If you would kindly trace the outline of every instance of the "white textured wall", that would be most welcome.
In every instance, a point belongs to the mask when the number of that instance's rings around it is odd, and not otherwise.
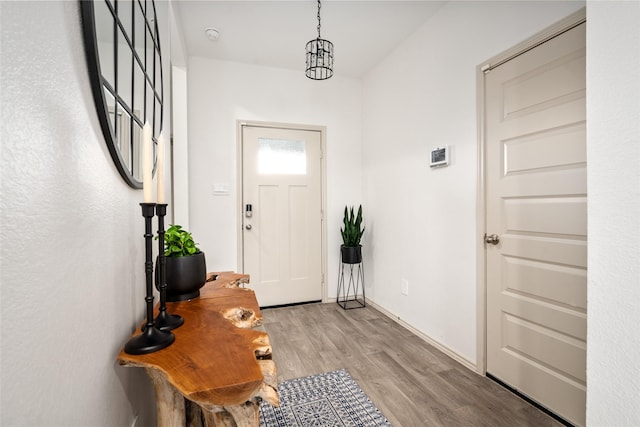
[[[359,80],[336,77],[326,81],[312,81],[305,77],[302,67],[295,71],[191,57],[188,69],[190,228],[206,255],[208,271],[238,270],[237,247],[237,233],[238,221],[236,210],[238,184],[236,180],[237,148],[236,120],[248,120],[326,126],[328,261],[328,296],[336,296],[338,251],[341,240],[339,229],[345,204],[357,204],[361,202],[361,85]],[[213,184],[229,185],[229,196],[213,196],[212,191]]]
[[[116,356],[144,314],[144,225],[139,206],[143,193],[127,186],[115,168],[105,144],[98,122],[90,87],[81,32],[78,1],[14,2],[2,1],[0,5],[1,23],[1,231],[1,425],[10,426],[130,426],[137,413],[141,425],[153,425],[155,419],[152,387],[142,370],[119,367]],[[166,6],[159,2],[158,9],[161,32],[166,35]]]
[[[189,77],[202,84],[195,91],[200,113],[191,118],[190,127],[198,132],[193,142],[191,176],[204,177],[191,191],[206,198],[193,204],[195,227],[214,267],[235,269],[235,122],[236,118],[317,124],[328,126],[329,248],[330,284],[335,274],[333,250],[339,243],[338,227],[343,203],[359,203],[363,187],[369,231],[366,254],[377,266],[366,278],[377,302],[469,359],[474,360],[475,332],[475,254],[469,252],[475,232],[475,65],[576,9],[579,5],[543,3],[516,14],[509,2],[490,6],[449,4],[425,27],[364,80],[364,119],[360,127],[359,84],[355,81],[335,79],[328,90],[316,90],[290,72],[193,59],[193,63],[202,62]],[[142,425],[153,424],[152,392],[144,373],[116,366],[115,356],[142,314],[142,220],[138,204],[141,194],[125,185],[112,163],[94,113],[75,2],[1,2],[1,172],[0,213],[1,405],[0,424],[22,426],[67,425],[130,425],[137,412]],[[638,353],[640,236],[639,103],[640,48],[637,23],[640,19],[638,2],[594,2],[588,4],[588,114],[590,274],[589,278],[588,425],[639,425],[640,364]],[[427,168],[427,149],[441,143],[453,144],[453,166],[435,172]],[[209,196],[212,182],[231,182],[231,202]],[[410,280],[410,298],[400,298],[398,274]],[[364,173],[360,179],[360,155],[364,160]],[[438,48],[446,40],[452,50]],[[612,163],[592,160],[613,157]],[[343,179],[354,177],[352,184],[343,184]],[[210,212],[194,214],[201,207]]]
[[[589,221],[588,327],[587,364],[587,424],[591,426],[640,426],[640,264],[640,2],[605,2],[593,1],[587,5],[587,106]]]
[[[172,70],[173,120],[172,148],[173,188],[174,192],[172,196],[171,205],[172,216],[169,224],[181,224],[185,229],[190,230],[189,219],[189,189],[188,156],[188,125],[187,78],[187,73],[186,68],[173,66]]]
[[[172,198],[169,202],[171,213],[168,224],[178,223],[182,225],[189,230],[189,202],[188,197],[189,193],[188,170],[188,114],[187,91],[187,65],[188,57],[181,32],[174,11],[175,5],[170,3],[169,7],[170,11],[171,80],[172,102],[171,122],[172,138]]]
[[[478,153],[476,87],[476,67],[484,61],[517,44],[583,6],[583,2],[449,2],[412,36],[366,76],[363,83],[363,165],[364,201],[368,209],[367,280],[374,286],[370,296],[381,306],[472,363],[476,364],[476,247],[478,236],[485,226],[476,223]],[[451,166],[435,170],[429,168],[429,151],[443,144],[451,145]],[[409,283],[409,296],[401,295],[401,281],[404,277]]]

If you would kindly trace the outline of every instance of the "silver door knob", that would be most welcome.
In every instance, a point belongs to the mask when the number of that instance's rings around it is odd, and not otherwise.
[[[245,227],[246,230],[250,230],[252,229],[252,225],[251,224],[247,224]]]
[[[485,234],[484,240],[486,244],[488,244],[497,245],[500,241],[500,240],[499,236],[495,234],[487,235]]]

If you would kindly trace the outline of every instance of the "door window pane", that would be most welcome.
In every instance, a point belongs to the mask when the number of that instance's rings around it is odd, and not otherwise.
[[[307,171],[306,141],[259,138],[258,167],[258,173],[262,174],[299,175],[305,175]]]

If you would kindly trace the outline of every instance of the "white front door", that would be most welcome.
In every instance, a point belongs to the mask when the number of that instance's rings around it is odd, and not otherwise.
[[[491,70],[485,77],[486,146],[487,234],[494,234],[500,239],[486,244],[487,270],[487,372],[578,426],[585,424],[586,381],[587,237],[585,27],[584,23]]]
[[[244,272],[250,275],[251,287],[256,294],[261,307],[322,300],[322,248],[321,131],[242,125],[242,147],[243,265]]]

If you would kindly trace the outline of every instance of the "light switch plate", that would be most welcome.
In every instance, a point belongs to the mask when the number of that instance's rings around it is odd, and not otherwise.
[[[218,196],[224,196],[229,195],[229,185],[227,184],[213,184],[212,187],[212,194]]]

